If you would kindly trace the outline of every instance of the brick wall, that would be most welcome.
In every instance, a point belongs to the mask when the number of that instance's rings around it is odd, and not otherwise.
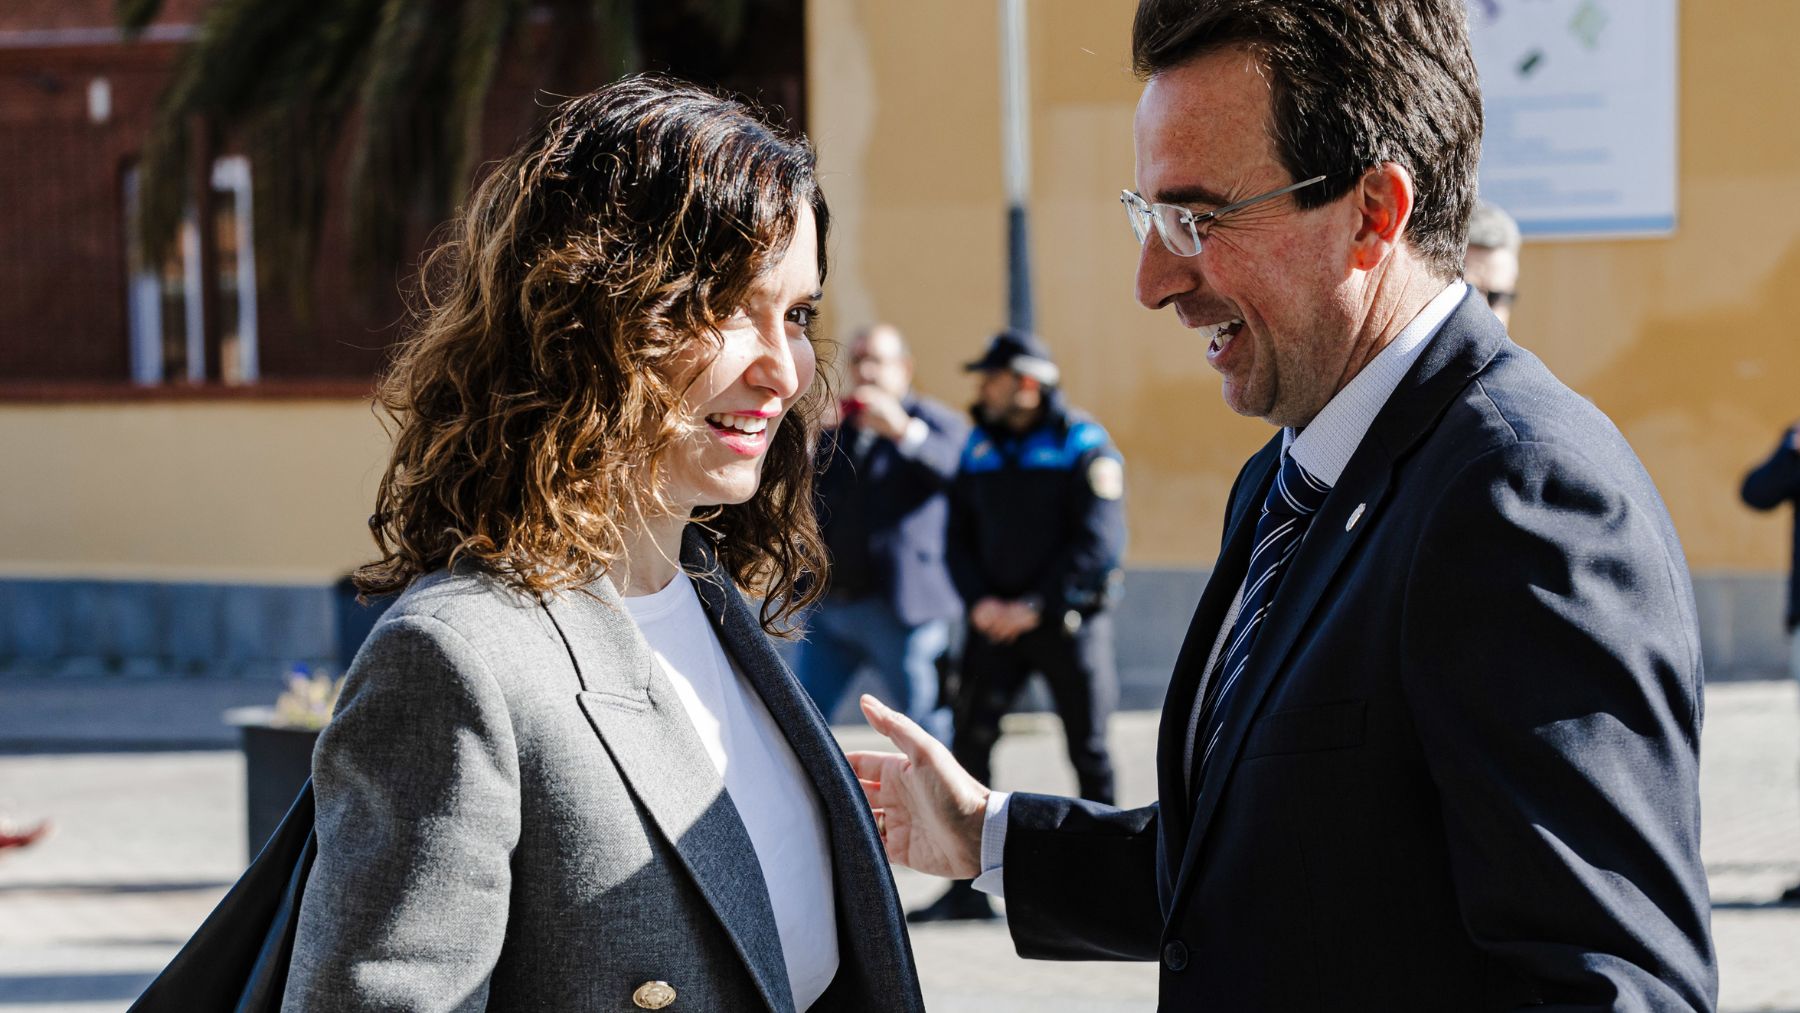
[[[206,0],[168,0],[162,16],[141,41],[125,44],[111,31],[112,0],[13,0],[0,11],[0,220],[8,223],[0,232],[0,385],[19,384],[125,384],[130,376],[123,177],[140,150],[155,104]],[[370,283],[350,275],[341,200],[328,213],[310,296],[304,306],[260,288],[258,322],[261,375],[266,381],[368,381],[405,322],[401,288],[412,285],[419,256],[411,253]],[[647,17],[643,46],[647,67],[723,83],[784,111],[790,123],[804,123],[804,59],[801,5],[795,1],[762,11],[732,48],[698,47],[679,19]],[[506,153],[539,113],[535,67],[527,55],[504,67],[485,118],[483,162]],[[101,123],[90,117],[89,87],[103,79],[110,93],[110,113]],[[407,250],[422,250],[432,222],[421,216]]]

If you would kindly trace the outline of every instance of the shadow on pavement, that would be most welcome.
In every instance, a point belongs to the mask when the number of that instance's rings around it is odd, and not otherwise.
[[[19,892],[70,894],[89,896],[99,896],[129,894],[149,894],[224,890],[232,885],[232,881],[208,881],[176,882],[165,881],[133,883],[99,882],[24,882],[0,884],[0,895]]]
[[[1713,911],[1740,911],[1794,912],[1800,909],[1800,904],[1775,900],[1757,902],[1741,901],[1719,901],[1712,904]],[[1771,1011],[1771,1013],[1780,1013],[1780,1011]]]
[[[214,739],[176,739],[142,740],[118,739],[100,741],[80,739],[39,739],[35,740],[0,740],[0,756],[127,754],[133,753],[231,751],[239,749],[237,742],[221,742]]]
[[[146,988],[157,972],[153,971],[24,975],[0,975],[0,1003],[61,1003],[135,999]]]

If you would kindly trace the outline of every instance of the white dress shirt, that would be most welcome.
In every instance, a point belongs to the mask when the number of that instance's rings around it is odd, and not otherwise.
[[[1373,422],[1410,369],[1466,295],[1467,284],[1456,280],[1439,293],[1336,395],[1302,431],[1283,429],[1283,448],[1309,473],[1327,485],[1335,486]],[[1004,897],[1003,860],[1010,793],[994,792],[990,795],[983,825],[981,851],[982,874],[972,884],[977,889],[997,897]],[[1209,677],[1241,606],[1244,587],[1240,586],[1216,636],[1189,721],[1186,746],[1187,770],[1192,768],[1191,758],[1197,726],[1198,705],[1204,694],[1204,679]]]
[[[759,695],[748,685],[727,654],[685,573],[679,573],[662,591],[622,599],[681,700],[744,825],[757,856],[769,896],[797,1010],[807,1010],[831,984],[839,963],[832,861],[825,818],[812,783]]]

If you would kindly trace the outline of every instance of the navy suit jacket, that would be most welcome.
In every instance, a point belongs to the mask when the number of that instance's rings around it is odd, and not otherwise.
[[[821,464],[816,486],[821,524],[832,561],[832,590],[854,596],[877,594],[886,598],[904,623],[915,626],[933,619],[955,619],[963,609],[945,565],[946,491],[955,474],[969,427],[960,414],[930,399],[910,397],[904,403],[908,413],[926,423],[928,436],[909,456],[893,441],[877,437],[860,460],[854,452],[858,431],[851,427],[828,430],[821,441]]]
[[[1010,930],[1021,955],[1051,959],[1159,959],[1163,1010],[1497,1010],[1543,1005],[1560,1010],[1712,1010],[1717,986],[1699,834],[1698,765],[1702,672],[1694,598],[1676,534],[1653,483],[1613,424],[1509,338],[1474,298],[1463,301],[1376,419],[1297,551],[1237,688],[1199,793],[1189,792],[1184,741],[1204,663],[1246,569],[1256,517],[1280,458],[1279,436],[1246,463],[1231,494],[1223,550],[1192,622],[1167,695],[1158,750],[1160,803],[1130,811],[1046,796],[1014,795],[1003,864]]]

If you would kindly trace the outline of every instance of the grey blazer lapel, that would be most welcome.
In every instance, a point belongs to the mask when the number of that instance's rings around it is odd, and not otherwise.
[[[840,926],[840,975],[861,974],[867,993],[884,997],[889,1009],[923,1010],[912,953],[906,938],[904,916],[866,799],[828,725],[776,652],[751,607],[720,566],[713,550],[697,527],[691,524],[684,539],[682,563],[694,576],[701,603],[720,630],[721,639],[787,739],[818,793],[830,833]]]
[[[726,930],[771,1011],[790,1013],[794,1008],[786,965],[761,869],[746,830],[684,707],[610,582],[603,579],[586,594],[570,593],[551,601],[546,608],[568,647],[582,686],[578,703],[639,802],[672,847]]]

